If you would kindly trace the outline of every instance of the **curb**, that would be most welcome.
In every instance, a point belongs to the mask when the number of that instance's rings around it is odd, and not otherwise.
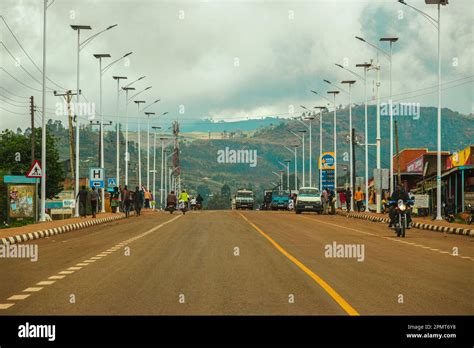
[[[72,224],[68,224],[63,226],[51,228],[49,229],[36,231],[10,237],[0,238],[0,245],[9,245],[24,242],[41,238],[44,238],[60,234],[67,232],[81,229],[100,224],[106,223],[125,218],[125,215],[119,215],[110,217],[94,219],[95,220],[89,220]]]
[[[441,226],[417,222],[413,222],[413,227],[420,229],[447,233],[467,236],[474,237],[474,230],[469,229],[465,228],[453,227]],[[348,213],[339,211],[337,214],[348,217],[368,220],[374,222],[389,223],[389,218],[384,217],[380,217],[369,215],[364,214]]]

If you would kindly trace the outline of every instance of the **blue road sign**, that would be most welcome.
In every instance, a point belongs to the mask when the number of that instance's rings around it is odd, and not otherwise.
[[[117,178],[108,178],[107,180],[108,184],[107,185],[108,187],[112,187],[112,188],[117,186],[116,179]]]

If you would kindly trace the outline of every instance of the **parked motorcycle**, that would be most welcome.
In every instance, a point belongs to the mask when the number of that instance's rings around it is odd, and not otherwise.
[[[395,231],[397,235],[397,237],[405,237],[406,229],[408,229],[409,225],[407,217],[407,213],[411,210],[410,202],[405,203],[402,199],[398,200],[395,207],[396,217],[395,221],[392,227]]]

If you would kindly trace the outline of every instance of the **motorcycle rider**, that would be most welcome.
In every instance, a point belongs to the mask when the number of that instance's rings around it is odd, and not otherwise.
[[[396,189],[395,190],[390,198],[390,202],[395,202],[391,204],[389,212],[389,216],[390,220],[389,227],[390,228],[394,225],[396,217],[396,213],[395,206],[398,201],[402,199],[405,204],[410,200],[410,198],[408,194],[403,188],[401,185],[397,185]],[[412,227],[411,226],[412,221],[411,216],[411,210],[407,209],[406,212],[408,228]]]
[[[203,198],[199,193],[198,196],[196,198],[197,207],[198,209],[202,209],[202,206]]]
[[[196,210],[196,198],[194,197],[192,197],[190,201],[191,210]]]
[[[178,201],[182,201],[184,204],[184,209],[186,210],[188,207],[189,196],[188,195],[186,191],[186,190],[183,189],[178,198]],[[183,212],[184,214],[184,211]]]
[[[166,202],[167,208],[170,207],[176,207],[177,202],[177,198],[175,193],[173,189],[167,196]]]

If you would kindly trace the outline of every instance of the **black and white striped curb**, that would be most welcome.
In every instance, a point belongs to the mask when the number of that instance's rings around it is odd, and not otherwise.
[[[474,237],[474,230],[466,228],[452,227],[429,224],[425,223],[413,222],[413,227],[420,229],[447,233],[452,234],[463,235],[467,236]],[[338,214],[348,217],[368,220],[374,222],[389,223],[390,218],[386,217],[381,217],[370,215],[365,214],[349,213],[338,211]]]
[[[86,228],[95,225],[106,223],[117,220],[125,218],[125,215],[120,214],[120,215],[108,217],[89,220],[82,222],[75,223],[53,228],[13,236],[0,239],[0,245],[9,245],[24,242],[41,238],[44,238],[60,234],[71,231]]]

